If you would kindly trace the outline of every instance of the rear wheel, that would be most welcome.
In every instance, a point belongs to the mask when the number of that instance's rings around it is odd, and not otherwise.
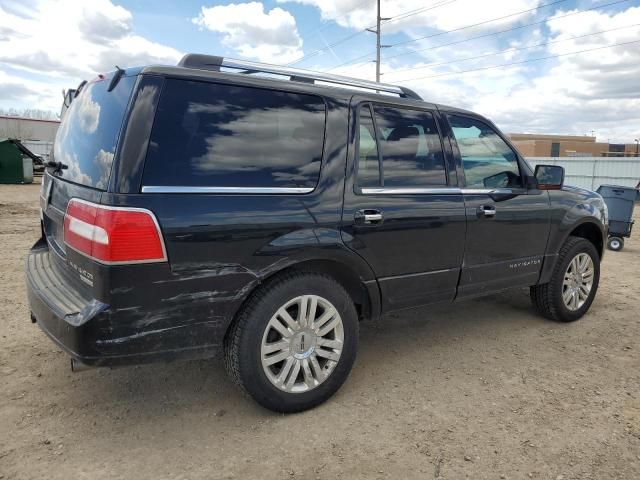
[[[576,320],[582,317],[589,309],[597,291],[600,272],[599,255],[592,243],[582,238],[576,237],[569,237],[559,254],[551,279],[547,284],[532,286],[530,290],[532,301],[537,310],[546,317],[555,320],[567,322]]]
[[[314,273],[290,273],[266,284],[249,301],[228,334],[225,346],[225,364],[232,378],[259,403],[265,407],[278,412],[295,412],[314,407],[332,396],[347,378],[355,359],[358,337],[358,324],[356,311],[351,298],[341,285],[328,276]]]
[[[615,251],[619,251],[623,249],[624,245],[624,239],[621,237],[613,236],[608,239],[607,245],[610,250]]]

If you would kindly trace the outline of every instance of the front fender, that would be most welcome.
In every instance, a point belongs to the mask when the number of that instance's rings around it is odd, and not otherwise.
[[[601,238],[602,245],[606,245],[606,223],[604,202],[601,196],[596,193],[573,187],[567,187],[559,191],[550,191],[551,209],[551,227],[546,252],[539,283],[547,283],[550,279],[560,250],[570,235],[577,231],[582,231],[589,229],[596,231]]]

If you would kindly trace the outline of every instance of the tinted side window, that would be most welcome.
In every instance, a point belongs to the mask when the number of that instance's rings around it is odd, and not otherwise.
[[[318,96],[273,91],[264,89],[167,79],[160,98],[145,164],[144,185],[169,186],[281,187],[315,187],[318,181],[324,141],[325,119],[325,103]]]
[[[428,112],[406,109],[378,106],[374,106],[375,117],[382,156],[382,166],[384,187],[424,187],[442,185],[447,183],[442,147],[439,134],[433,116]]]
[[[359,117],[358,146],[357,150],[358,158],[357,185],[361,187],[378,187],[381,185],[380,178],[380,169],[376,136],[372,117],[369,105],[363,105],[360,109]]]
[[[461,116],[449,115],[448,118],[459,148],[465,173],[466,187],[479,188],[521,187],[522,184],[516,154],[498,135],[493,129],[486,124],[476,119]]]

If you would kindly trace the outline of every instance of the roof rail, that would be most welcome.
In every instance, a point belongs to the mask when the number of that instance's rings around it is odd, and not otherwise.
[[[405,87],[381,83],[302,69],[257,62],[226,58],[218,56],[198,54],[185,54],[177,66],[219,71],[221,67],[238,70],[238,73],[250,74],[255,73],[266,73],[287,76],[293,81],[308,83],[322,82],[345,86],[360,88],[395,94],[407,98],[423,100],[418,94]]]

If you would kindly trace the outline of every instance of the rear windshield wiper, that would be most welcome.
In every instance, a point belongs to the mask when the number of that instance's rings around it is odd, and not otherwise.
[[[53,161],[51,160],[46,163],[47,168],[48,167],[54,168],[53,169],[52,173],[58,173],[65,169],[68,169],[68,166],[60,161]]]
[[[73,96],[73,98],[75,98],[79,95],[83,88],[88,82],[85,80],[83,80],[79,85],[76,90]]]

